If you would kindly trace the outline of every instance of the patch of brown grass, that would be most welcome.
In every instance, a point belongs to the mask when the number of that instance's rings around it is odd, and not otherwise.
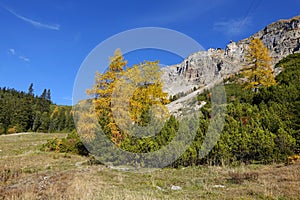
[[[68,187],[72,182],[72,174],[68,173],[55,173],[50,175],[48,174],[36,174],[32,176],[28,176],[24,178],[17,180],[15,183],[1,187],[0,190],[0,199],[58,199],[66,199],[67,195],[66,191]]]
[[[258,173],[254,172],[248,172],[244,173],[236,172],[229,172],[229,176],[231,177],[229,180],[234,183],[237,184],[241,184],[246,180],[257,180],[258,178]]]

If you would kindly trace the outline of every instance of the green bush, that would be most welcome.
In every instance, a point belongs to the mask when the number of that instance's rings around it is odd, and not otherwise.
[[[72,131],[74,132],[69,133],[66,138],[64,138],[60,139],[56,137],[52,139],[47,141],[47,143],[42,145],[41,150],[46,151],[53,151],[61,153],[72,153],[87,156],[89,153],[82,142],[76,131]]]

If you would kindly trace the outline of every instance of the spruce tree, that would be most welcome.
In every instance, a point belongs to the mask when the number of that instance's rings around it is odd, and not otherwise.
[[[28,94],[32,96],[34,95],[33,83],[31,83],[28,90]]]
[[[51,92],[49,88],[47,91],[46,97],[46,101],[47,100],[51,101]]]
[[[40,98],[45,99],[46,99],[47,95],[47,91],[48,90],[44,89],[42,94],[41,94]]]

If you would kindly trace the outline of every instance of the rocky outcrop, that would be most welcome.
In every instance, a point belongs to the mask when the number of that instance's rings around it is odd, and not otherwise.
[[[262,30],[258,32],[250,37],[240,41],[238,44],[239,46],[243,46],[243,49],[248,44],[250,40],[257,37],[261,39],[269,50],[270,54],[273,59],[273,64],[277,63],[281,59],[285,57],[290,54],[297,53],[295,52],[300,52],[300,16],[298,16],[288,20],[280,20],[269,25]]]
[[[209,51],[201,51],[193,54],[186,59],[180,64],[164,68],[163,72],[164,90],[170,94],[168,95],[178,95],[183,96],[183,95],[204,87],[209,84],[215,80],[235,73],[241,69],[240,62],[234,58],[232,59],[228,56],[224,50],[218,49],[219,50],[212,49],[207,50]],[[227,49],[227,51],[231,53],[235,51]]]
[[[246,39],[236,42],[231,41],[226,47],[225,50],[221,49],[210,49],[207,51],[202,51],[194,53],[184,60],[182,63],[164,68],[163,71],[164,91],[168,92],[171,95],[178,95],[182,96],[204,87],[216,80],[225,78],[240,71],[243,68],[245,61],[244,57],[247,46],[252,39],[257,37],[261,39],[269,50],[270,54],[273,59],[272,64],[277,63],[282,58],[288,55],[296,52],[300,52],[300,16],[287,20],[280,20],[267,26],[267,27]]]

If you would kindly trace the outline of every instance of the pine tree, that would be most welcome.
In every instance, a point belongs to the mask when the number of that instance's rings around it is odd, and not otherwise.
[[[28,90],[28,94],[32,96],[34,95],[33,83],[31,83],[29,89]]]
[[[276,83],[272,69],[270,63],[272,59],[269,54],[268,50],[264,45],[262,41],[258,38],[253,38],[248,46],[248,49],[246,53],[246,57],[247,65],[243,72],[244,77],[247,79],[245,86],[246,89],[254,89],[255,92],[257,92],[259,87],[266,86],[271,86],[276,84]]]
[[[47,94],[47,90],[45,89],[44,89],[42,94],[41,94],[40,98],[45,99],[46,99]]]
[[[51,101],[51,92],[49,88],[47,91],[46,97],[46,101],[47,100]]]

